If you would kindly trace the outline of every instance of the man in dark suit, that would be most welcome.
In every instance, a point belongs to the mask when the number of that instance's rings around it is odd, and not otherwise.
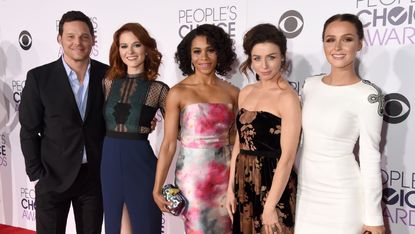
[[[90,58],[90,53],[95,41],[94,30],[89,17],[78,11],[69,11],[62,16],[59,25],[58,41],[62,47],[63,53],[62,57],[55,61],[33,69],[28,72],[19,110],[19,115],[21,126],[20,138],[22,151],[25,159],[26,172],[31,181],[39,180],[35,187],[36,195],[36,229],[38,234],[49,233],[65,233],[67,218],[71,203],[74,211],[77,233],[101,233],[103,212],[99,170],[100,166],[103,137],[105,133],[105,125],[102,113],[103,101],[104,101],[101,83],[108,66]]]

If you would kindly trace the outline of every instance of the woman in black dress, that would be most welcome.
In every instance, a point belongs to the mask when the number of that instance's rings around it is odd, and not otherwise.
[[[248,58],[241,66],[241,71],[246,74],[248,69],[255,72],[258,82],[244,87],[239,94],[239,110],[236,121],[239,139],[235,142],[232,154],[231,171],[227,195],[227,205],[228,211],[233,220],[233,233],[242,233],[246,234],[257,233],[277,233],[292,234],[294,230],[294,221],[296,186],[296,175],[292,170],[301,129],[301,114],[299,98],[288,82],[283,77],[286,60],[286,39],[282,32],[270,24],[259,24],[246,33],[243,44],[244,51]]]

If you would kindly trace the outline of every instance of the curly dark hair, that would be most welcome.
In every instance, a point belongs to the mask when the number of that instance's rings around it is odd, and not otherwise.
[[[145,47],[146,54],[144,62],[144,68],[147,78],[154,81],[159,74],[158,71],[161,61],[162,55],[157,49],[157,44],[154,38],[152,38],[144,27],[138,23],[126,23],[119,29],[114,33],[113,37],[113,41],[110,50],[109,60],[110,62],[110,67],[106,75],[110,80],[121,77],[125,76],[127,71],[127,67],[122,60],[119,53],[120,35],[125,31],[132,32]]]
[[[215,69],[216,73],[220,75],[225,76],[228,72],[232,70],[232,65],[236,59],[236,54],[234,51],[234,46],[233,41],[230,37],[221,27],[209,24],[203,24],[194,29],[187,34],[182,40],[177,47],[177,51],[175,54],[175,59],[178,64],[180,69],[184,75],[189,75],[194,74],[195,71],[192,69],[191,62],[191,45],[194,38],[198,36],[206,36],[208,43],[215,49],[217,56],[217,65]]]
[[[245,35],[243,40],[243,44],[244,52],[248,57],[240,66],[240,71],[247,75],[247,71],[248,69],[252,71],[251,65],[252,63],[252,57],[251,53],[253,48],[256,44],[261,43],[269,42],[274,44],[278,46],[280,50],[282,58],[281,66],[284,70],[286,67],[286,63],[287,39],[281,30],[280,30],[275,26],[271,24],[258,24],[249,30]]]

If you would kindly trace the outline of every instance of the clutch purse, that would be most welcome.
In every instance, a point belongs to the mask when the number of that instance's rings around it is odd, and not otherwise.
[[[178,216],[182,214],[185,210],[187,206],[187,201],[186,199],[181,192],[179,188],[171,184],[167,184],[163,186],[162,190],[162,194],[166,201],[172,202],[171,203],[171,205],[167,206],[167,207],[171,214]]]

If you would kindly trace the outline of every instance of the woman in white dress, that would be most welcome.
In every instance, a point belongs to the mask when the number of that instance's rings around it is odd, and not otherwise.
[[[385,234],[381,206],[382,190],[379,145],[381,134],[383,106],[383,96],[379,88],[367,80],[360,79],[356,73],[354,64],[357,52],[362,48],[363,32],[363,25],[356,15],[349,14],[339,14],[331,17],[324,23],[323,36],[324,53],[331,66],[331,72],[327,75],[316,76],[306,79],[303,89],[302,97],[303,101],[302,123],[303,127],[303,146],[299,166],[295,234],[358,234],[362,233]],[[356,160],[353,152],[357,140],[360,144],[359,156],[360,166]]]

